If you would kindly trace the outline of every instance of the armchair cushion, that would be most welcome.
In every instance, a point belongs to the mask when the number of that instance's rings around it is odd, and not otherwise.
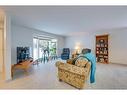
[[[81,57],[77,58],[77,60],[75,61],[75,65],[79,67],[85,67],[88,62],[88,60],[87,59],[83,57]]]
[[[67,63],[75,65],[79,67],[85,67],[85,65],[89,62],[88,59],[82,56],[78,56],[80,57],[69,59],[68,58]]]

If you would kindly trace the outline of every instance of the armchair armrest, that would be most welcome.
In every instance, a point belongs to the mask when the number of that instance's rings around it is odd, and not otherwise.
[[[70,72],[76,74],[81,75],[85,76],[83,75],[88,75],[90,70],[90,64],[88,63],[85,68],[83,67],[79,67],[74,65],[63,63],[59,61],[57,63],[56,61],[56,66],[60,69],[62,69]]]

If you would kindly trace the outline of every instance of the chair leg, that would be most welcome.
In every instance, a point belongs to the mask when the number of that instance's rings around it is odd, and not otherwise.
[[[59,79],[60,82],[63,80]]]

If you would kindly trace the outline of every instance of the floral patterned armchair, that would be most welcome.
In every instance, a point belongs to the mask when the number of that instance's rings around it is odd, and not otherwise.
[[[79,58],[80,59],[76,60],[75,65],[72,65],[74,59],[69,59],[68,58],[67,63],[65,63],[58,61],[57,60],[56,65],[58,68],[58,75],[59,81],[63,81],[75,87],[80,89],[83,88],[86,83],[86,81],[89,75],[90,69],[90,63],[87,59]]]

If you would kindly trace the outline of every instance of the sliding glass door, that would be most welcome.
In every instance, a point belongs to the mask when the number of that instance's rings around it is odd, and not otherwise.
[[[39,57],[38,52],[39,54],[38,47],[38,38],[34,38],[33,41],[33,56],[34,60],[37,60]]]
[[[57,55],[57,40],[55,39],[47,38],[43,39],[45,38],[37,38],[37,37],[33,39],[33,44],[34,44],[33,48],[33,52],[34,60],[41,59],[43,61],[55,58]]]

